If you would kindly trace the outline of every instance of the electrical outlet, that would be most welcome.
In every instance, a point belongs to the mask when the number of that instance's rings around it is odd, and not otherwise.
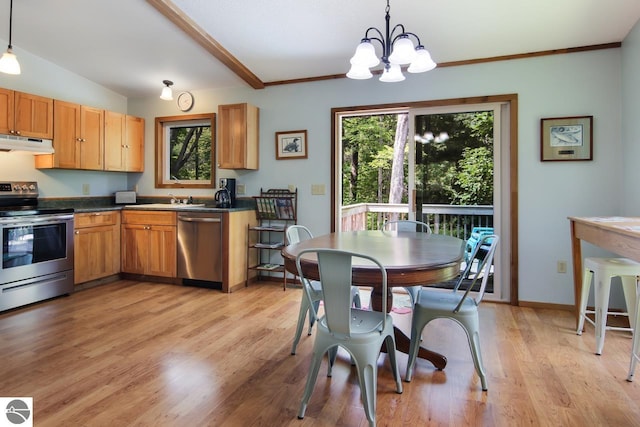
[[[90,193],[90,185],[87,183],[86,183],[82,185],[82,194],[85,195],[89,195]]]
[[[566,273],[567,271],[567,262],[565,261],[558,261],[557,264],[557,272],[560,273]]]
[[[134,185],[134,187],[133,191],[137,193],[138,191],[138,185],[136,185],[138,184]]]
[[[245,185],[246,184],[237,184],[236,189],[236,194],[239,195],[245,195],[246,190]]]
[[[325,185],[323,184],[312,184],[311,189],[311,194],[314,195],[324,195],[325,193]]]

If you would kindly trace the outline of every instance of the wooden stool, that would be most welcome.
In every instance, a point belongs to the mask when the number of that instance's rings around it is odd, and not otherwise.
[[[640,276],[640,264],[625,258],[585,258],[580,307],[580,314],[577,334],[581,336],[585,320],[594,325],[596,340],[596,354],[601,355],[603,347],[606,330],[613,330],[632,331],[636,320],[636,290],[637,286],[636,276]],[[612,314],[628,316],[630,327],[623,327],[607,326],[607,321],[611,281],[615,277],[620,277],[623,289],[627,311],[622,313],[610,313]],[[586,310],[592,279],[594,283],[595,311]],[[595,314],[595,322],[590,319],[586,314]]]

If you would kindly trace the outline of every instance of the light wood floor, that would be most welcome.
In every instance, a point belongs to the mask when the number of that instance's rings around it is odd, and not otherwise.
[[[0,315],[0,397],[33,396],[35,426],[366,426],[357,379],[344,353],[329,380],[322,368],[304,420],[298,420],[296,416],[314,338],[304,335],[296,356],[289,355],[301,293],[299,289],[282,290],[279,284],[259,284],[232,294],[199,288],[128,281],[120,281]],[[444,353],[450,362],[444,371],[436,371],[430,363],[419,359],[413,382],[404,384],[404,394],[396,394],[386,355],[381,355],[377,397],[378,426],[640,426],[640,372],[635,383],[626,382],[631,341],[629,333],[608,331],[603,356],[594,355],[593,328],[589,325],[583,336],[576,336],[571,312],[525,308],[485,303],[481,307],[482,344],[490,391],[482,392],[462,330],[455,323],[437,320],[426,328],[424,338],[430,348]],[[410,314],[396,315],[397,324],[407,324]],[[407,355],[399,355],[400,370],[404,376]]]

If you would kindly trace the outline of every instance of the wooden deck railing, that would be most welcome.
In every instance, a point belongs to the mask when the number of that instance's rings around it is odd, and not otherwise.
[[[473,227],[493,227],[493,206],[463,206],[432,204],[423,204],[422,209],[422,217],[415,219],[429,224],[434,233],[451,235],[465,240],[469,238]],[[342,231],[371,230],[381,229],[384,223],[389,220],[407,219],[409,210],[407,204],[361,203],[342,207],[341,217]]]

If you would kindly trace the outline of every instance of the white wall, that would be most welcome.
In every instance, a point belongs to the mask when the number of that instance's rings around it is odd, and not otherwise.
[[[640,216],[640,169],[639,165],[640,153],[640,84],[638,80],[640,73],[640,23],[637,23],[624,41],[622,47],[622,80],[624,89],[622,93],[622,132],[623,148],[622,146],[624,178],[621,191],[622,213],[629,216]]]
[[[295,184],[299,189],[299,220],[318,234],[330,231],[330,195],[311,196],[311,184],[324,184],[329,190],[331,179],[331,108],[338,107],[517,93],[519,98],[518,112],[520,300],[524,301],[573,304],[572,274],[556,274],[556,260],[571,261],[568,215],[614,215],[622,212],[622,96],[621,79],[622,49],[606,50],[439,69],[420,75],[409,75],[404,83],[384,84],[376,80],[354,81],[345,79],[272,87],[263,90],[239,89],[193,91],[195,102],[193,113],[216,111],[219,104],[249,102],[260,108],[260,169],[256,171],[218,171],[218,177],[234,177],[246,185],[247,195],[254,195],[262,188],[280,187]],[[154,189],[154,117],[180,114],[173,102],[162,101],[157,98],[126,100],[81,78],[22,52],[17,52],[24,69],[21,77],[0,76],[1,86],[102,107],[143,117],[146,121],[145,173],[138,174],[74,171],[36,171],[30,155],[0,154],[1,179],[37,179],[45,197],[80,196],[83,182],[91,185],[92,195],[103,195],[136,185],[141,195],[167,195],[168,189]],[[541,117],[594,115],[594,160],[590,162],[539,162],[539,129]],[[275,131],[308,129],[308,159],[275,161]],[[188,193],[195,196],[212,195],[212,190],[193,190]],[[598,253],[598,248],[586,248],[585,254]]]

